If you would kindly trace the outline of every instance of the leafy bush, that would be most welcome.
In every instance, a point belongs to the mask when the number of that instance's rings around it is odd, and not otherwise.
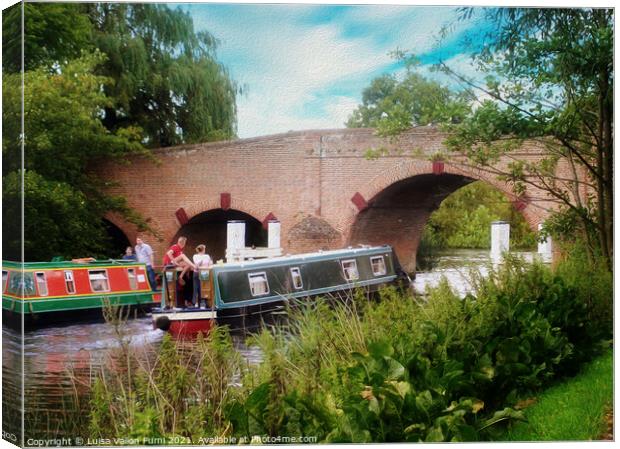
[[[445,281],[430,291],[427,302],[419,302],[390,288],[383,290],[377,303],[358,300],[356,307],[362,314],[350,313],[352,305],[322,306],[291,315],[294,326],[286,336],[260,338],[270,340],[271,346],[261,345],[265,354],[271,354],[257,370],[262,372],[260,385],[251,392],[247,404],[235,404],[235,416],[270,416],[261,407],[277,413],[271,416],[271,425],[252,423],[252,419],[234,420],[233,431],[278,434],[294,430],[300,434],[315,434],[323,441],[338,442],[403,441],[470,441],[487,438],[491,429],[499,424],[524,418],[521,413],[508,407],[519,394],[535,391],[559,376],[570,374],[592,355],[595,344],[610,333],[600,332],[600,324],[589,320],[596,307],[591,294],[579,288],[570,266],[561,266],[555,273],[542,264],[529,264],[517,258],[509,258],[505,264],[486,278],[475,277],[476,294],[460,299]],[[285,375],[270,379],[266,373],[274,374],[273,355],[278,353],[278,367],[290,366]],[[610,294],[609,283],[600,290]],[[357,349],[348,344],[355,337]]]

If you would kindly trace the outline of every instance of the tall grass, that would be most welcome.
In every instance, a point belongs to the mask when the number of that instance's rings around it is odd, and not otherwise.
[[[224,406],[234,394],[233,378],[239,373],[242,362],[240,355],[234,350],[231,338],[225,328],[215,327],[207,337],[199,337],[197,341],[190,344],[173,341],[167,334],[158,349],[149,348],[145,354],[130,350],[125,354],[111,355],[110,362],[103,368],[93,386],[89,421],[89,434],[96,438],[108,438],[112,435],[126,437],[142,441],[146,438],[159,438],[175,435],[183,435],[191,439],[204,436],[206,432],[213,436],[225,434],[227,426],[224,416]]]

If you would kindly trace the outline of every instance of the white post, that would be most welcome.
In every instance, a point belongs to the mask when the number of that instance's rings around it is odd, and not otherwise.
[[[237,220],[232,220],[227,222],[227,242],[226,255],[227,261],[231,261],[235,259],[235,254],[239,252],[237,251],[245,247],[245,222]]]
[[[502,253],[509,251],[510,229],[510,223],[503,221],[496,221],[491,223],[491,249],[490,256],[493,263],[500,263],[502,258]]]
[[[279,221],[275,220],[270,220],[268,223],[268,248],[280,248],[280,231],[281,225]]]
[[[545,240],[541,242],[540,240],[538,243],[538,253],[543,263],[552,263],[552,240],[550,236],[547,236]],[[538,228],[539,233],[540,233],[544,225],[539,223]]]

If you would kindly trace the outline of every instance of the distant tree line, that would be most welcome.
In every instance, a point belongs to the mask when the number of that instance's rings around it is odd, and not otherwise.
[[[430,217],[422,237],[426,244],[438,248],[472,248],[483,249],[490,248],[491,238],[491,225],[493,221],[502,220],[510,223],[510,247],[518,249],[531,249],[536,247],[536,234],[531,229],[521,213],[517,211],[503,193],[483,181],[477,181],[462,188],[445,199],[440,206]]]
[[[232,138],[236,132],[236,97],[240,90],[216,57],[217,39],[206,31],[197,32],[188,13],[159,4],[95,3],[24,3],[11,7],[3,13],[3,247],[3,259],[17,260],[21,259],[21,191],[24,199],[24,254],[26,260],[47,260],[52,257],[111,256],[110,244],[102,219],[106,212],[116,212],[146,230],[149,224],[129,208],[123,198],[104,194],[105,181],[93,176],[89,168],[106,159],[126,160],[127,156],[139,154],[149,155],[148,148]],[[21,20],[24,15],[24,50],[22,66]],[[24,72],[24,87],[22,91],[22,68]],[[22,131],[22,93],[24,127]]]

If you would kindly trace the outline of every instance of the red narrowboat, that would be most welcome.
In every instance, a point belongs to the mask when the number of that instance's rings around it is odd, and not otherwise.
[[[41,324],[70,316],[70,312],[76,312],[82,317],[86,311],[99,311],[107,304],[115,306],[145,306],[148,310],[152,305],[160,303],[160,293],[153,290],[157,286],[151,286],[147,274],[146,267],[143,263],[121,260],[96,260],[90,258],[56,262],[29,262],[21,263],[2,261],[2,303],[4,320],[8,324],[20,324],[23,316],[26,323],[36,322]]]

